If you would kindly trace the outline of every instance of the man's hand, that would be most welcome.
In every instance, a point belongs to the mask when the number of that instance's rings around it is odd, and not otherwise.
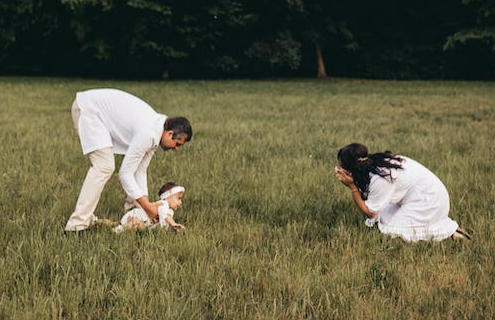
[[[159,203],[150,203],[147,196],[143,196],[139,198],[138,197],[137,201],[146,213],[150,219],[152,223],[156,223],[159,221],[158,208],[161,204]]]

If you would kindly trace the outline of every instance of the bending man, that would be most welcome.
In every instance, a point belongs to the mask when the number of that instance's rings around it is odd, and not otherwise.
[[[70,217],[65,227],[65,231],[80,231],[88,228],[95,223],[97,219],[94,214],[97,205],[103,188],[115,169],[114,153],[124,155],[123,161],[119,173],[119,177],[126,194],[126,211],[136,205],[141,206],[153,221],[158,218],[157,207],[148,201],[147,174],[147,169],[151,159],[158,147],[167,150],[177,150],[192,138],[192,129],[188,119],[181,117],[170,118],[156,112],[146,103],[140,99],[124,91],[113,89],[94,89],[78,93],[72,107],[72,117],[79,136],[84,154],[89,156],[91,166],[87,174],[78,198],[75,210]]]

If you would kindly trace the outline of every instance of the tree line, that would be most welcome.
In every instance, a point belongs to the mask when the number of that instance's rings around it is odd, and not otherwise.
[[[495,2],[491,0],[383,0],[375,1],[353,0],[63,0],[1,0],[0,5],[0,73],[5,74],[68,75],[159,78],[344,77],[395,79],[493,79],[495,71]]]

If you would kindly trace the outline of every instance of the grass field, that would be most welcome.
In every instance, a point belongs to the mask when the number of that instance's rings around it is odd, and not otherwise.
[[[209,81],[145,82],[77,79],[0,77],[1,190],[0,195],[0,319],[424,319],[495,319],[494,167],[495,82],[406,82],[354,80],[308,81]],[[72,126],[70,108],[76,92],[95,87],[118,87],[140,96],[162,114],[187,116],[193,124],[194,138],[179,152],[157,152],[149,169],[149,187],[152,199],[158,199],[155,193],[164,181],[173,180],[187,187],[184,203],[175,219],[189,228],[183,234],[165,230],[115,235],[105,228],[96,228],[79,235],[64,235],[63,228],[73,209],[90,161],[81,153],[78,137]],[[453,241],[410,243],[388,237],[366,226],[348,191],[333,177],[337,149],[355,141],[366,144],[372,151],[390,150],[416,159],[438,174],[451,194],[451,217],[475,236],[470,243]],[[97,216],[118,220],[123,212],[123,192],[116,175],[108,182],[97,210]]]

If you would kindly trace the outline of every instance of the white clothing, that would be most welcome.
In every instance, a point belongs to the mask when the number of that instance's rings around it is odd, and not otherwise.
[[[368,197],[365,203],[369,210],[379,216],[374,219],[367,220],[367,226],[373,225],[376,219],[380,231],[393,237],[400,237],[407,241],[432,240],[439,241],[451,236],[458,227],[457,223],[448,217],[450,205],[448,192],[439,178],[424,166],[410,158],[399,156],[404,159],[401,163],[403,169],[390,169],[393,180],[388,177],[382,177],[376,174],[370,174],[371,178]]]
[[[111,148],[105,148],[91,152],[89,155],[91,166],[87,173],[78,198],[75,209],[66,224],[65,231],[80,231],[89,228],[97,219],[94,213],[95,210],[105,184],[111,176],[114,171],[115,167],[114,155]]]
[[[95,89],[77,93],[76,100],[80,115],[76,124],[84,154],[107,147],[112,147],[114,154],[125,154],[119,173],[119,178],[128,197],[133,200],[148,195],[146,170],[155,151],[158,147],[164,130],[164,123],[167,117],[157,113],[146,103],[133,95],[117,89]]]
[[[131,217],[137,218],[144,222],[145,226],[148,228],[164,227],[168,227],[168,224],[165,219],[169,216],[174,217],[174,211],[169,208],[168,202],[164,200],[160,200],[161,205],[158,207],[158,211],[159,219],[158,223],[153,223],[148,216],[145,211],[141,208],[136,208],[129,211],[123,216],[120,222],[120,225],[114,228],[113,230],[118,233],[124,230],[128,223],[128,219]]]

